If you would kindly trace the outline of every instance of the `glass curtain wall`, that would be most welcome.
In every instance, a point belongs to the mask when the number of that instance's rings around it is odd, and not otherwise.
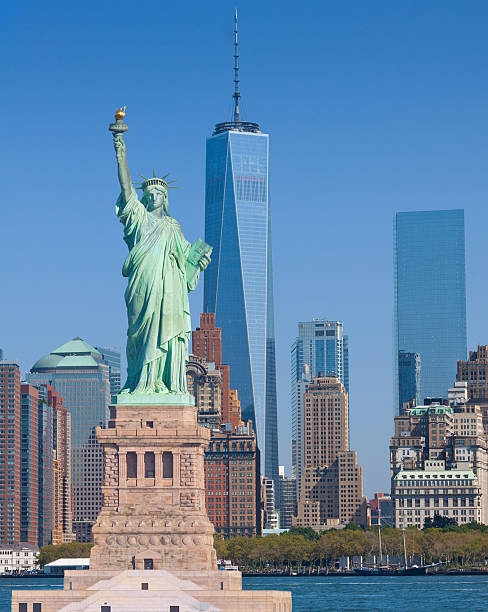
[[[417,363],[420,369],[416,374],[420,382],[420,398],[433,397],[440,398],[447,397],[448,389],[456,379],[457,360],[465,360],[467,351],[466,324],[465,256],[464,211],[459,209],[397,213],[394,222],[394,390],[396,411],[400,411],[402,396],[400,386],[402,378],[400,368],[403,353],[418,354]]]
[[[207,139],[205,231],[205,240],[214,247],[212,261],[205,273],[204,294],[204,312],[216,312],[216,324],[222,328],[222,350],[224,362],[230,364],[231,386],[238,390],[244,420],[251,419],[256,429],[259,448],[263,450],[263,468],[267,476],[278,481],[278,460],[274,320],[272,295],[271,244],[268,173],[269,138],[267,134],[229,129]]]

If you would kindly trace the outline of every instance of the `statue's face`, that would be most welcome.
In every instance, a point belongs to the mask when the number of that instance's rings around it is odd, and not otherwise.
[[[161,187],[157,185],[151,185],[146,188],[145,193],[146,206],[148,211],[151,212],[160,208],[163,207],[167,213],[168,200],[167,191]]]

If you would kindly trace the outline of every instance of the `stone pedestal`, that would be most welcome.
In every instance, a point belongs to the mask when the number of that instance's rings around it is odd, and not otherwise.
[[[210,431],[197,425],[196,408],[190,404],[158,405],[152,397],[152,404],[142,405],[129,402],[129,396],[124,396],[121,402],[110,407],[110,420],[108,429],[98,429],[97,436],[105,455],[105,475],[103,489],[103,508],[92,530],[95,544],[91,552],[89,571],[66,571],[63,591],[12,591],[12,612],[22,609],[32,612],[34,603],[42,603],[42,612],[100,612],[169,611],[250,612],[291,612],[291,594],[287,592],[242,590],[241,572],[237,571],[217,571],[213,538],[214,529],[206,514],[204,480],[204,449],[209,439]]]
[[[97,437],[105,452],[105,478],[103,488],[103,508],[92,530],[95,544],[91,553],[90,568],[95,570],[170,569],[216,570],[216,555],[213,545],[214,529],[207,516],[205,508],[204,471],[204,449],[209,439],[210,431],[197,425],[196,407],[189,405],[115,405],[110,407],[109,428],[97,430]]]

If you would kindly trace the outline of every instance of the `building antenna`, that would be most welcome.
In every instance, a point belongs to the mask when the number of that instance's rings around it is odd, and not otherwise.
[[[239,70],[238,57],[239,59],[238,50],[238,18],[237,9],[236,7],[234,22],[235,20],[234,35],[234,82],[235,86],[233,95],[234,101],[234,115],[233,119],[234,123],[239,123],[240,121],[239,99],[241,96],[239,89]]]

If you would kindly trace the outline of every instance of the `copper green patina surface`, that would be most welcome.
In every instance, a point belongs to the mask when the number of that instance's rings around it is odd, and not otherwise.
[[[206,268],[210,260],[211,248],[199,239],[192,246],[185,238],[178,222],[169,214],[168,191],[169,185],[164,179],[153,176],[142,183],[143,192],[140,201],[132,185],[128,166],[123,132],[114,132],[114,139],[121,192],[116,204],[116,213],[124,227],[124,239],[129,249],[122,273],[128,280],[125,296],[128,320],[127,347],[128,377],[122,391],[117,397],[117,403],[136,404],[182,404],[194,401],[188,393],[186,381],[186,367],[191,326],[188,292],[196,287],[200,271]]]

